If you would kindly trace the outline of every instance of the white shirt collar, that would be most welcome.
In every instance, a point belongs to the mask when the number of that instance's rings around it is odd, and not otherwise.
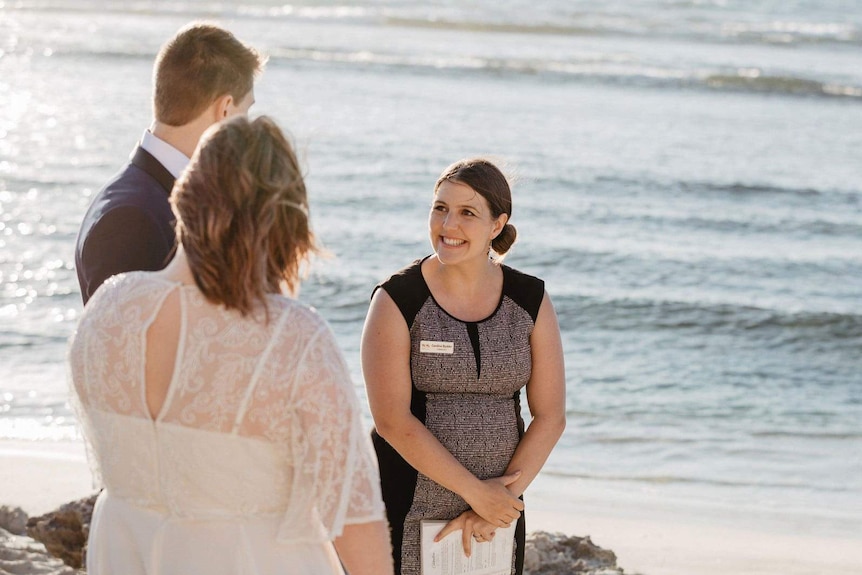
[[[141,141],[141,147],[152,155],[158,161],[177,179],[190,162],[190,158],[163,140],[146,130]]]

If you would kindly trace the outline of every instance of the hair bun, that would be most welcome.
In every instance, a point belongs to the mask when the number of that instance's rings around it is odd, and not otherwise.
[[[502,256],[508,251],[515,242],[517,238],[517,231],[514,225],[506,223],[499,234],[492,241],[491,246],[494,252]]]

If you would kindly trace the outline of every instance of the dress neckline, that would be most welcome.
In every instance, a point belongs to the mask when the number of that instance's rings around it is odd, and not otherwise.
[[[486,322],[492,319],[498,312],[502,306],[506,291],[507,285],[507,271],[505,265],[499,264],[503,275],[503,279],[499,297],[496,305],[493,311],[483,319],[470,321],[459,318],[448,311],[440,304],[434,295],[429,286],[422,271],[422,264],[434,254],[429,254],[420,260],[417,264],[418,274],[425,289],[436,307],[449,317],[457,322],[465,324],[478,324]]]

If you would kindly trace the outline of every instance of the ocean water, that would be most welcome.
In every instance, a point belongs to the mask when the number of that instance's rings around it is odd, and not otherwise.
[[[77,439],[67,402],[64,349],[81,310],[72,252],[78,224],[93,194],[122,165],[149,121],[151,63],[161,43],[189,19],[216,19],[271,56],[251,114],[270,114],[292,133],[307,170],[315,229],[333,257],[317,262],[300,295],[331,321],[362,393],[358,341],[372,287],[387,275],[430,251],[425,227],[434,179],[447,164],[470,154],[493,155],[515,179],[513,220],[520,237],[506,263],[545,279],[559,316],[566,356],[568,429],[545,468],[554,476],[731,508],[801,512],[838,534],[862,515],[862,5],[853,0],[771,2],[766,0],[456,1],[426,3],[393,0],[350,2],[157,2],[0,0],[0,439]]]

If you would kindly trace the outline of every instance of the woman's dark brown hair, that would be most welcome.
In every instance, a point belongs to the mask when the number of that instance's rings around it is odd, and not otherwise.
[[[491,210],[493,218],[497,218],[502,214],[506,214],[511,220],[512,208],[511,190],[507,178],[494,164],[483,158],[471,158],[455,162],[444,170],[436,182],[434,189],[435,193],[444,181],[456,182],[467,185],[484,198],[487,202]],[[514,226],[507,222],[499,234],[492,240],[491,247],[496,254],[503,256],[511,248],[517,237],[517,232]]]
[[[267,293],[279,293],[282,282],[294,293],[299,285],[302,266],[317,249],[309,223],[306,189],[295,153],[274,121],[264,116],[251,121],[241,115],[213,126],[205,133],[189,167],[175,184],[170,200],[177,219],[177,236],[186,254],[195,282],[208,300],[248,314],[261,304],[265,306]]]

